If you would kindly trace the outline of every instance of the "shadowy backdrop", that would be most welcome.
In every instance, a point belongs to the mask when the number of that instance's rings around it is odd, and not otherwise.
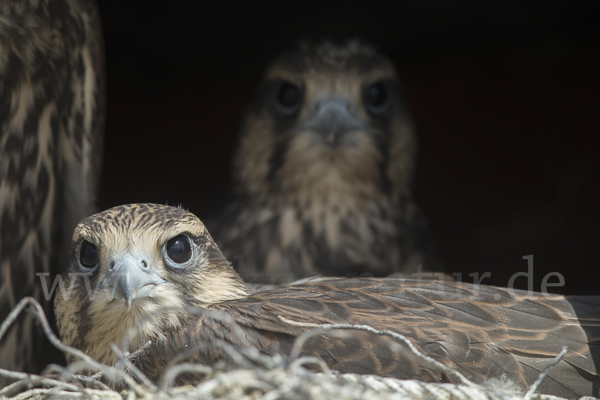
[[[418,129],[420,153],[416,184],[418,200],[429,221],[436,244],[451,272],[462,273],[462,280],[473,281],[468,274],[489,272],[481,282],[506,286],[514,272],[527,272],[528,265],[523,256],[534,254],[533,288],[537,290],[547,273],[560,272],[566,284],[551,291],[572,294],[599,294],[600,204],[600,3],[596,0],[489,0],[432,0],[361,2],[331,1],[284,2],[271,0],[258,2],[196,1],[163,2],[99,0],[105,34],[108,76],[108,111],[103,174],[99,208],[134,202],[181,204],[201,217],[207,217],[227,186],[239,119],[265,66],[274,56],[303,39],[363,37],[373,43],[397,64]],[[527,288],[527,277],[521,276],[514,281],[516,287]],[[548,282],[557,283],[559,278],[553,275]]]

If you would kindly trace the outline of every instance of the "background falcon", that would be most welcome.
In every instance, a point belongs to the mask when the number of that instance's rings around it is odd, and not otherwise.
[[[248,104],[267,63],[279,52],[301,39],[362,37],[375,44],[397,67],[418,130],[419,152],[414,194],[429,223],[431,234],[448,271],[461,272],[463,280],[472,280],[472,273],[492,273],[483,282],[505,287],[513,273],[527,271],[523,255],[535,254],[534,288],[539,290],[546,273],[559,272],[565,277],[564,294],[597,294],[597,285],[589,276],[590,266],[597,262],[596,246],[600,239],[600,215],[597,205],[600,194],[600,158],[597,154],[600,126],[600,73],[600,3],[596,0],[525,2],[517,0],[484,2],[476,0],[436,1],[358,1],[341,8],[338,2],[308,1],[287,3],[275,0],[239,4],[233,10],[227,2],[184,1],[176,6],[164,1],[148,8],[144,0],[104,0],[100,3],[106,43],[108,68],[107,148],[100,202],[101,210],[123,203],[146,202],[184,204],[205,220],[213,214],[209,207],[216,195],[229,183],[232,155],[243,108]],[[527,289],[527,280],[519,277],[515,284]],[[144,151],[130,151],[142,142]],[[194,171],[193,181],[185,171]]]
[[[72,291],[59,291],[55,306],[62,340],[104,363],[113,364],[117,359],[107,346],[113,341],[124,350],[134,350],[149,339],[153,344],[134,361],[136,365],[155,382],[177,354],[197,348],[188,360],[210,365],[224,357],[219,341],[235,345],[250,344],[267,353],[289,352],[294,339],[307,329],[284,324],[279,317],[301,322],[366,324],[378,329],[390,329],[405,335],[423,352],[461,372],[477,383],[504,375],[524,390],[565,345],[570,351],[550,372],[539,388],[539,392],[570,398],[596,394],[600,379],[595,365],[600,355],[597,338],[600,331],[600,296],[567,297],[453,282],[365,278],[323,278],[250,295],[243,282],[223,256],[199,219],[182,209],[154,204],[132,204],[113,208],[85,219],[74,231],[70,263],[64,272],[65,287],[73,286]],[[455,378],[419,362],[401,345],[388,338],[351,330],[344,338],[330,333],[315,336],[304,345],[303,353],[322,357],[332,368],[340,371],[420,379],[432,382],[455,382]],[[241,329],[241,334],[224,320],[210,314],[210,309],[231,316]]]
[[[39,273],[46,274],[50,287],[58,268],[61,249],[69,245],[73,227],[84,217],[94,212],[101,163],[105,102],[103,45],[98,11],[94,2],[85,0],[71,1],[64,0],[36,1],[17,0],[0,2],[0,322],[4,319],[16,303],[24,296],[33,296],[45,305],[51,317],[50,299],[45,299]],[[23,316],[8,332],[0,344],[0,367],[33,372],[48,364],[50,356],[41,351],[42,332],[29,316]]]
[[[268,67],[242,122],[238,149],[234,159],[233,188],[235,199],[211,230],[227,258],[234,261],[243,279],[253,282],[278,283],[319,274],[326,275],[369,274],[382,277],[394,272],[416,273],[418,265],[425,270],[439,267],[428,255],[424,224],[413,199],[412,182],[416,152],[416,139],[412,120],[405,106],[396,70],[389,60],[369,45],[355,40],[341,45],[325,42],[315,46],[303,45],[297,50],[281,54]]]

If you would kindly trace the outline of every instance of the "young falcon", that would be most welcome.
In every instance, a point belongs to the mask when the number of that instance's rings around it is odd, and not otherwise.
[[[13,0],[0,2],[0,322],[4,320],[15,305],[25,296],[33,296],[44,306],[52,322],[50,296],[46,297],[40,280],[47,279],[50,285],[59,269],[59,253],[68,251],[73,230],[81,219],[95,212],[95,194],[99,185],[104,123],[104,57],[99,12],[93,0],[55,0],[49,1]],[[44,334],[32,315],[24,315],[14,324],[0,343],[0,368],[37,373],[53,359],[44,352],[52,347],[42,344]],[[0,387],[4,386],[0,376]]]
[[[62,340],[106,364],[116,363],[116,356],[108,349],[111,342],[131,352],[147,341],[152,343],[133,361],[150,378],[156,382],[175,356],[195,348],[199,351],[187,355],[188,361],[210,365],[224,358],[219,341],[236,346],[251,345],[266,353],[289,353],[294,340],[309,328],[287,325],[281,319],[322,324],[365,324],[380,330],[388,329],[406,336],[422,352],[455,369],[476,382],[505,377],[524,390],[566,345],[569,351],[542,382],[539,392],[570,398],[598,394],[600,379],[595,365],[600,359],[600,296],[567,297],[445,281],[424,281],[381,278],[321,278],[252,294],[224,257],[199,219],[182,209],[151,204],[118,206],[83,220],[74,231],[70,264],[63,275],[65,282],[56,299],[55,307]],[[330,331],[309,339],[302,348],[303,354],[321,357],[334,370],[437,382],[457,382],[456,377],[417,360],[402,343],[363,331],[346,331],[343,337]],[[223,319],[223,314],[238,324],[238,331]],[[191,382],[191,377],[181,377],[181,383]]]
[[[413,273],[420,264],[426,270],[436,270],[438,265],[428,255],[422,219],[414,202],[411,183],[415,164],[416,142],[414,124],[404,103],[396,70],[390,60],[369,45],[358,41],[350,41],[340,46],[327,42],[314,46],[305,46],[277,57],[267,69],[242,122],[238,147],[233,166],[233,188],[235,199],[219,220],[208,225],[226,257],[236,261],[238,273],[248,282],[279,283],[315,275],[366,275],[385,276],[394,272]]]

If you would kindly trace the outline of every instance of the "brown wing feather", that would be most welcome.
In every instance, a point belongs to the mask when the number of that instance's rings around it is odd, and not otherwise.
[[[257,293],[245,299],[216,305],[211,308],[231,315],[242,326],[246,342],[257,346],[267,352],[289,352],[295,338],[307,329],[282,323],[280,316],[299,322],[365,324],[381,330],[388,329],[405,335],[424,353],[456,369],[476,383],[505,375],[523,389],[528,387],[549,362],[555,358],[565,345],[570,351],[551,371],[540,387],[541,392],[567,397],[591,395],[600,380],[594,362],[599,356],[597,337],[600,322],[595,316],[600,314],[600,297],[573,297],[530,295],[526,292],[458,283],[371,279],[346,279],[326,278]],[[392,339],[360,331],[345,331],[341,333],[325,333],[308,340],[303,349],[303,354],[320,356],[334,369],[345,372],[421,379],[427,381],[457,381],[414,357],[405,346]],[[228,327],[209,318],[200,318],[185,330],[172,333],[178,346],[184,336],[189,341],[207,343],[219,338],[235,343],[240,343]],[[157,372],[156,354],[178,352],[177,348],[168,344],[172,340],[169,336],[160,350],[151,351],[152,357],[142,356],[138,361],[143,369]],[[212,362],[221,355],[214,353],[197,355],[196,361]]]

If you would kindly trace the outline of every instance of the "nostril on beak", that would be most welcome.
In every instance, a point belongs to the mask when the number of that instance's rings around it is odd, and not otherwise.
[[[143,268],[148,268],[148,263],[144,260],[143,261],[142,259],[141,264]]]

